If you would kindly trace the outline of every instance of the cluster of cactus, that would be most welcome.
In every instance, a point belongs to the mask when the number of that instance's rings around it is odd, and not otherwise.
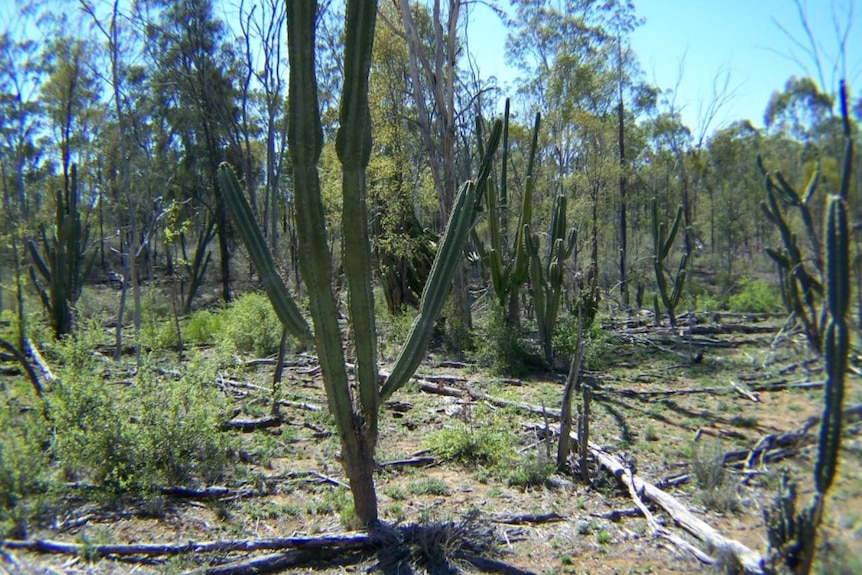
[[[356,359],[355,387],[348,378],[342,336],[333,289],[333,273],[317,166],[322,147],[322,133],[314,63],[316,1],[300,0],[288,4],[288,43],[290,66],[288,143],[291,155],[295,189],[300,268],[307,289],[314,329],[310,328],[277,271],[274,262],[233,170],[225,164],[217,172],[229,211],[277,313],[286,329],[303,340],[315,341],[330,411],[334,417],[342,449],[342,461],[351,486],[356,516],[365,526],[373,526],[378,520],[373,476],[378,428],[378,410],[382,402],[410,379],[423,358],[474,220],[474,211],[486,184],[503,125],[496,121],[476,181],[467,182],[461,187],[422,294],[419,313],[390,375],[381,387],[378,373],[370,243],[365,190],[365,174],[371,146],[371,130],[368,106],[368,78],[376,17],[376,1],[347,0],[344,76],[336,149],[342,167],[343,225],[343,265],[349,291],[348,312]]]
[[[509,196],[507,172],[508,168],[509,99],[506,99],[503,124],[503,136],[499,191],[493,180],[489,179],[485,193],[485,209],[487,216],[488,240],[490,244],[486,247],[475,234],[474,243],[481,258],[490,273],[492,287],[509,326],[516,326],[519,320],[518,300],[520,289],[526,282],[529,276],[528,258],[524,239],[524,226],[530,223],[532,215],[532,200],[535,184],[533,174],[541,116],[537,113],[535,117],[525,182],[516,228],[516,237],[509,258],[503,240],[506,224],[505,214],[500,214],[501,207],[505,211]],[[477,132],[481,134],[480,125],[477,119]]]
[[[761,203],[761,210],[767,219],[779,230],[783,246],[779,249],[768,248],[766,252],[777,265],[783,300],[786,306],[802,323],[810,347],[819,353],[822,347],[822,317],[817,308],[817,300],[823,296],[822,282],[817,278],[822,276],[823,268],[821,253],[821,245],[814,227],[810,204],[820,181],[820,165],[814,170],[803,194],[799,194],[780,172],[767,172],[758,156],[757,164],[764,175],[767,193],[766,201]],[[798,208],[811,249],[811,259],[807,261],[799,247],[796,234],[790,229],[785,212],[780,208],[779,201],[790,207]],[[813,270],[809,261],[813,262]]]
[[[825,248],[825,268],[822,276],[825,287],[825,304],[822,311],[822,331],[818,331],[825,365],[826,379],[823,411],[821,415],[818,453],[814,471],[815,493],[811,505],[797,513],[795,509],[796,497],[795,487],[783,480],[781,490],[773,506],[765,511],[770,549],[770,560],[774,567],[784,568],[797,575],[803,575],[810,572],[816,545],[816,535],[823,516],[826,495],[834,479],[840,450],[843,416],[844,382],[848,367],[849,345],[849,328],[847,318],[850,307],[850,239],[850,231],[847,211],[847,197],[850,185],[853,148],[848,112],[846,88],[842,81],[840,88],[840,97],[845,143],[845,149],[840,186],[837,194],[830,195],[827,201],[823,244]],[[803,205],[807,205],[816,183],[816,174],[806,193]],[[804,222],[810,236],[816,240],[809,222]],[[784,229],[781,236],[787,241]],[[789,253],[792,246],[786,244]],[[799,275],[793,275],[799,283]]]
[[[658,290],[653,299],[655,312],[656,322],[659,321],[660,313],[658,299],[660,297],[667,313],[671,327],[676,327],[676,317],[675,310],[682,296],[686,275],[687,254],[683,254],[678,265],[676,273],[671,282],[666,276],[665,263],[675,242],[679,230],[684,208],[678,207],[675,217],[668,232],[665,222],[659,222],[657,201],[653,198],[652,205],[652,229],[654,248],[654,267]]]
[[[555,197],[552,212],[551,222],[547,237],[547,246],[544,259],[540,253],[540,239],[538,234],[531,234],[529,224],[525,224],[523,234],[526,251],[530,259],[529,269],[536,320],[546,362],[552,363],[553,359],[552,341],[563,291],[565,263],[574,253],[577,237],[575,228],[567,229],[567,202],[565,194],[560,194]]]
[[[71,333],[73,325],[73,308],[82,292],[86,277],[95,259],[95,249],[88,254],[89,225],[86,220],[82,221],[79,209],[79,196],[76,164],[72,164],[63,190],[57,190],[55,198],[55,217],[54,228],[49,236],[44,224],[40,226],[41,254],[35,242],[31,240],[26,243],[33,263],[30,269],[30,276],[39,294],[44,307],[50,317],[52,329],[56,338]]]

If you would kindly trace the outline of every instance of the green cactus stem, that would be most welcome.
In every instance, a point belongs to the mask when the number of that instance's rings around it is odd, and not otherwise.
[[[524,225],[524,241],[526,252],[530,259],[530,276],[537,323],[546,363],[553,363],[553,336],[559,311],[564,281],[565,263],[574,253],[577,237],[575,228],[567,229],[566,222],[567,201],[565,195],[559,193],[554,201],[545,257],[540,256],[540,241],[538,235],[530,233],[529,225]]]
[[[687,253],[680,258],[677,270],[670,285],[666,276],[665,263],[675,242],[678,233],[683,212],[683,207],[678,207],[675,217],[670,227],[670,232],[666,231],[666,222],[659,222],[657,202],[654,198],[652,204],[652,228],[654,248],[654,268],[658,290],[658,294],[666,310],[671,327],[676,327],[676,317],[675,310],[682,296],[686,275]],[[658,301],[655,300],[656,316],[658,318]]]

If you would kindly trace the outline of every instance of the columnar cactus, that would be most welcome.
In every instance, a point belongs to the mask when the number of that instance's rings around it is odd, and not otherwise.
[[[842,80],[840,94],[845,142],[844,162],[839,192],[827,199],[824,232],[825,269],[821,267],[826,300],[821,315],[825,323],[822,332],[817,332],[822,341],[822,353],[825,363],[826,379],[823,411],[820,424],[818,454],[814,471],[815,493],[811,505],[797,512],[795,486],[783,479],[780,494],[771,507],[764,512],[767,525],[771,562],[775,568],[786,568],[796,575],[807,575],[810,571],[816,547],[816,535],[823,516],[826,496],[835,476],[840,451],[843,413],[844,382],[848,366],[849,346],[849,328],[847,318],[850,307],[850,231],[847,212],[847,195],[850,187],[853,149],[848,113],[846,88]],[[786,236],[785,223],[779,211],[771,211],[784,239]],[[803,205],[807,205],[818,179],[816,173],[808,187]],[[813,227],[804,221],[809,234],[813,237]],[[800,275],[795,275],[795,281],[801,286]],[[774,202],[770,209],[775,210]]]
[[[675,309],[681,299],[686,273],[687,253],[681,257],[676,274],[672,281],[672,286],[668,285],[668,279],[665,274],[665,262],[674,244],[679,229],[683,211],[682,206],[678,207],[677,212],[669,232],[667,231],[665,222],[659,222],[657,203],[655,198],[652,203],[652,229],[654,245],[654,265],[659,295],[666,310],[671,327],[676,327]],[[655,301],[656,315],[658,315],[657,297]]]
[[[507,322],[511,325],[517,325],[519,318],[517,303],[521,286],[526,282],[529,276],[528,256],[525,249],[524,226],[530,223],[532,216],[532,200],[535,183],[533,174],[541,116],[537,113],[535,119],[528,162],[525,185],[522,195],[516,230],[515,240],[508,258],[503,240],[506,221],[499,212],[499,208],[504,206],[510,196],[507,177],[509,101],[507,99],[504,115],[501,178],[500,181],[499,194],[493,182],[489,180],[485,196],[485,209],[487,214],[489,242],[487,248],[476,238],[476,246],[483,261],[490,272],[492,287],[506,316]]]
[[[782,294],[787,307],[801,321],[811,348],[819,353],[822,347],[822,320],[817,308],[817,300],[823,295],[823,286],[818,278],[822,273],[822,259],[820,253],[820,243],[813,226],[809,203],[820,182],[820,169],[818,165],[807,185],[805,193],[801,197],[779,172],[767,173],[759,157],[758,164],[764,175],[767,193],[767,200],[761,203],[761,211],[772,224],[778,229],[782,239],[783,250],[766,249],[766,253],[777,264],[782,282]],[[809,270],[810,266],[806,261],[798,244],[796,234],[791,231],[786,215],[779,205],[779,200],[788,205],[799,209],[811,247],[814,270]]]
[[[391,373],[381,388],[377,366],[376,337],[367,208],[365,201],[365,173],[371,145],[371,130],[367,96],[368,79],[376,16],[376,2],[369,0],[347,0],[344,82],[336,147],[343,170],[343,237],[344,269],[350,293],[349,316],[357,364],[355,397],[345,366],[344,343],[337,319],[337,310],[317,164],[322,147],[322,134],[314,64],[316,1],[298,0],[287,4],[288,41],[290,65],[288,142],[294,171],[300,268],[309,295],[313,334],[277,272],[261,232],[232,169],[224,164],[219,169],[219,181],[226,198],[226,204],[282,323],[294,336],[315,341],[330,410],[334,417],[342,449],[342,459],[353,493],[355,513],[360,521],[371,528],[377,521],[377,504],[373,480],[379,404],[407,382],[423,358],[474,219],[473,212],[486,183],[502,128],[501,122],[495,122],[477,179],[461,186],[422,295],[420,312]]]
[[[524,225],[524,240],[526,251],[530,258],[530,276],[537,324],[546,362],[552,363],[553,359],[552,341],[563,290],[563,283],[566,260],[574,253],[577,236],[575,228],[566,229],[566,215],[567,201],[565,195],[559,194],[554,201],[551,223],[548,234],[548,243],[544,262],[540,253],[540,241],[538,235],[530,233],[529,225]]]
[[[43,304],[51,319],[52,328],[56,337],[71,333],[73,320],[72,310],[82,291],[86,277],[95,259],[95,250],[88,254],[89,225],[86,220],[82,222],[79,206],[77,167],[73,163],[65,190],[57,190],[55,198],[55,222],[50,238],[44,225],[40,226],[42,255],[33,240],[26,243],[35,267],[30,267],[30,276],[37,289]]]

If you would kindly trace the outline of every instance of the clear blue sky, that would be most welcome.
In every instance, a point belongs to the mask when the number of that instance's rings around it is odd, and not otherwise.
[[[634,34],[632,42],[647,81],[663,89],[676,89],[675,106],[682,110],[683,119],[697,134],[706,107],[713,98],[713,87],[717,77],[721,88],[724,77],[728,77],[729,99],[720,110],[709,131],[738,119],[750,119],[756,126],[761,126],[764,111],[773,91],[781,88],[792,75],[817,75],[812,60],[779,28],[780,23],[795,40],[808,44],[793,0],[635,0],[636,12],[646,21]],[[515,75],[507,68],[504,53],[505,31],[497,18],[486,8],[477,7],[472,15],[469,32],[470,50],[474,53],[484,76],[495,75],[506,85]],[[840,25],[846,27],[851,0],[800,0],[807,12],[825,70],[826,82],[837,82],[840,72],[833,76],[832,69],[839,48],[833,21],[833,10]],[[862,2],[857,2],[852,19],[852,27],[847,48],[847,76],[854,99],[862,92]]]

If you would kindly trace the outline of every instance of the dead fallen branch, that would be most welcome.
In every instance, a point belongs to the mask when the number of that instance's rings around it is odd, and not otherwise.
[[[539,524],[566,520],[566,518],[555,512],[547,512],[549,513],[533,514],[503,515],[490,518],[493,522],[513,525],[530,524]]]
[[[245,432],[249,432],[260,429],[276,427],[282,425],[283,421],[280,417],[272,416],[267,416],[258,418],[235,418],[224,422],[220,425],[222,430],[237,430]]]
[[[620,459],[598,447],[591,445],[590,451],[599,464],[610,472],[632,492],[657,504],[669,514],[678,525],[705,543],[720,556],[734,556],[748,575],[763,575],[764,557],[738,541],[726,538],[704,521],[694,516],[679,500],[650,483],[631,473]],[[675,544],[683,540],[675,539]]]
[[[415,467],[424,467],[436,464],[438,462],[434,457],[426,456],[424,457],[417,457],[380,463],[379,466],[382,468],[392,468]]]
[[[242,488],[231,488],[223,486],[213,486],[200,489],[178,486],[164,487],[159,490],[160,494],[166,496],[179,498],[213,500],[214,499],[224,499],[228,498],[235,499],[255,497],[266,495],[264,491]]]
[[[277,553],[254,557],[221,565],[205,567],[184,572],[183,575],[256,575],[281,571],[308,563],[322,558],[322,554],[318,551],[292,551],[284,553]]]
[[[327,548],[337,548],[341,550],[371,548],[375,544],[369,535],[360,533],[341,534],[305,537],[261,538],[238,540],[222,540],[202,542],[118,544],[81,544],[40,539],[34,540],[0,540],[0,548],[52,554],[74,555],[97,554],[102,557],[163,556],[193,553],[212,553],[249,552],[261,550],[275,550],[292,549],[307,550]]]

